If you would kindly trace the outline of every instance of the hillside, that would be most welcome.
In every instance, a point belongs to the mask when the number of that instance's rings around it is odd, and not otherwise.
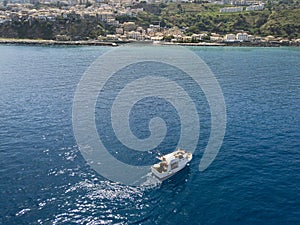
[[[128,21],[134,21],[143,26],[146,26],[153,21],[161,21],[161,26],[172,27],[176,26],[182,29],[185,29],[188,34],[193,33],[200,33],[204,31],[222,34],[235,32],[243,30],[253,34],[266,36],[270,35],[293,38],[300,38],[300,4],[296,3],[291,6],[287,4],[287,6],[275,4],[269,5],[262,11],[247,11],[232,13],[220,13],[220,8],[225,6],[220,6],[207,4],[173,3],[167,4],[159,4],[159,13],[153,13],[150,8],[144,12],[140,13],[137,18],[128,18]],[[153,6],[155,9],[157,6]]]
[[[264,10],[258,11],[246,11],[244,6],[243,12],[224,13],[220,13],[220,8],[231,6],[199,3],[169,3],[151,4],[141,3],[131,6],[131,9],[144,9],[133,15],[114,13],[113,19],[120,24],[113,25],[104,20],[100,20],[98,14],[90,16],[81,16],[72,12],[63,18],[63,12],[52,21],[52,18],[43,20],[30,15],[24,16],[21,14],[14,16],[15,12],[10,13],[10,18],[1,20],[1,15],[7,14],[4,8],[0,9],[0,37],[17,38],[28,38],[55,39],[56,36],[63,35],[69,37],[73,40],[94,39],[101,35],[113,34],[120,25],[125,22],[133,22],[146,30],[150,25],[159,22],[161,27],[166,28],[176,27],[188,35],[194,34],[199,34],[203,32],[216,33],[223,35],[227,33],[236,33],[240,31],[245,31],[251,34],[263,36],[271,35],[291,39],[296,38],[300,38],[300,0],[269,0]],[[92,8],[94,11],[98,8]]]

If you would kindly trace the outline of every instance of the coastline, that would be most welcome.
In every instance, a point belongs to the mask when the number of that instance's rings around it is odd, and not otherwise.
[[[96,41],[95,40],[89,41],[91,40],[85,41],[59,41],[53,40],[33,39],[12,39],[0,38],[0,44],[9,44],[28,45],[60,45],[79,46],[117,46],[119,45],[114,42],[110,42]]]
[[[300,47],[300,43],[284,43],[278,42],[272,41],[274,42],[209,42],[189,43],[182,43],[176,42],[178,43],[166,42],[161,42],[156,44],[165,45],[171,45],[190,46],[219,46],[224,47],[228,46],[233,47]]]
[[[115,47],[123,44],[134,43],[141,44],[143,43],[159,45],[168,45],[191,46],[205,46],[224,47],[228,46],[237,47],[279,47],[283,46],[288,47],[300,47],[300,43],[292,43],[270,42],[201,42],[197,43],[181,42],[170,42],[158,41],[160,42],[152,41],[118,41],[114,42],[108,41],[88,40],[76,41],[59,41],[55,40],[33,39],[26,39],[4,38],[0,38],[0,44],[5,44],[28,45],[49,45],[49,46],[53,45],[57,46],[61,45],[70,46],[108,46]]]

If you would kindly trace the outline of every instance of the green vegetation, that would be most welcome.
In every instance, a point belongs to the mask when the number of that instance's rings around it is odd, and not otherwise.
[[[10,24],[3,24],[0,28],[0,36],[8,38],[14,38],[45,39],[55,39],[55,35],[65,35],[69,36],[73,39],[85,39],[86,37],[90,38],[95,39],[100,35],[111,34],[115,32],[115,27],[109,25],[103,22],[96,21],[92,20],[69,20],[67,21],[61,17],[58,17],[57,21],[46,21],[32,20],[31,22],[25,21],[14,21]]]
[[[124,15],[116,16],[116,20],[122,23],[131,21],[144,28],[148,28],[150,24],[160,24],[161,27],[170,28],[176,27],[184,31],[187,35],[204,33],[203,32],[220,34],[235,33],[242,31],[248,32],[251,34],[265,36],[272,35],[276,37],[295,38],[300,38],[300,0],[267,0],[264,11],[246,11],[231,13],[220,13],[220,9],[227,6],[222,5],[208,4],[201,0],[195,0],[195,3],[164,3],[156,4],[138,3],[131,8],[142,8],[145,10],[134,16]],[[74,39],[96,38],[100,35],[113,34],[116,27],[99,20],[95,17],[90,17],[82,18],[75,14],[70,14],[67,19],[62,16],[58,16],[54,21],[50,20],[46,20],[19,18],[13,18],[11,22],[0,23],[0,36],[5,37],[55,39],[56,35],[66,35]],[[173,36],[166,36],[164,40],[171,40]],[[86,6],[90,5],[88,0]],[[41,6],[37,5],[34,7],[38,8]]]
[[[264,11],[247,11],[232,13],[220,13],[220,8],[225,6],[208,4],[174,3],[160,4],[159,6],[160,10],[157,10],[157,5],[151,5],[136,17],[130,17],[124,18],[119,22],[133,21],[141,26],[146,27],[154,21],[161,21],[161,27],[178,27],[185,30],[187,34],[196,33],[200,33],[204,31],[217,33],[221,34],[238,32],[242,30],[257,35],[271,35],[292,38],[300,38],[300,1],[283,1],[270,1]],[[154,14],[152,9],[156,9]]]

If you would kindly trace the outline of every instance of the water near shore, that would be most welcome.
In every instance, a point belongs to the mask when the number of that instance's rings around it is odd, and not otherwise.
[[[227,111],[227,128],[223,144],[217,157],[211,166],[205,172],[199,172],[198,167],[210,130],[210,112],[205,106],[201,114],[200,145],[189,168],[161,185],[151,188],[128,187],[108,181],[95,172],[88,166],[80,153],[73,133],[72,120],[72,107],[75,90],[83,74],[96,58],[112,48],[101,46],[80,47],[54,46],[26,46],[0,45],[0,224],[134,224],[298,224],[300,220],[300,124],[300,48],[243,48],[221,47],[188,47],[206,62],[218,80],[224,95]],[[143,116],[150,108],[141,109]],[[127,71],[129,76],[137,71]],[[207,106],[204,98],[202,105]]]
[[[0,44],[26,45],[33,45],[56,46],[112,46],[114,47],[119,45],[132,43],[143,44],[153,44],[151,43],[162,45],[168,45],[191,46],[223,46],[246,47],[278,47],[283,46],[298,47],[300,46],[300,42],[281,42],[277,41],[259,42],[201,42],[197,43],[187,42],[166,42],[162,41],[154,42],[150,40],[140,41],[129,40],[119,41],[118,40],[114,41],[104,41],[92,40],[70,41],[44,40],[42,39],[24,39],[4,38],[0,38]]]
[[[104,42],[95,40],[77,41],[61,41],[53,40],[33,39],[12,39],[0,38],[0,44],[5,44],[24,45],[44,45],[49,46],[53,45],[58,46],[117,46],[117,44],[113,42]]]

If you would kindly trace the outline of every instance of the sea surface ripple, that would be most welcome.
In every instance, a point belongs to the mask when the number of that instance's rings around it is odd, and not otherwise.
[[[111,48],[107,47],[55,47],[0,45],[0,224],[195,224],[300,224],[300,53],[300,48],[243,48],[221,47],[190,47],[189,49],[202,58],[214,73],[223,91],[227,110],[227,128],[223,144],[216,159],[206,171],[199,172],[198,167],[209,133],[209,113],[204,111],[201,127],[201,145],[189,167],[166,182],[146,188],[126,186],[106,180],[88,166],[80,153],[73,133],[72,122],[72,107],[75,90],[84,72],[96,58]]]

